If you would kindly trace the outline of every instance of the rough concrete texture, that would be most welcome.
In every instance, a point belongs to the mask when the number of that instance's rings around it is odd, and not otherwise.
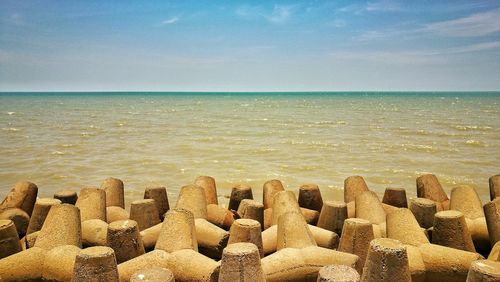
[[[360,258],[354,268],[361,274],[367,256],[370,242],[374,239],[372,224],[368,221],[363,219],[353,218],[345,220],[343,229],[338,248],[339,251],[354,254]]]
[[[427,174],[420,176],[416,179],[417,193],[417,197],[426,198],[440,203],[448,200],[448,197],[444,191],[436,176],[432,174]]]
[[[237,213],[241,218],[257,220],[260,224],[263,231],[264,229],[264,205],[254,200],[247,199],[243,199],[240,203]]]
[[[176,281],[180,282],[185,281],[218,281],[219,274],[220,262],[217,262],[191,249],[184,249],[172,253],[167,263],[167,268],[171,270],[174,274]]]
[[[253,196],[252,189],[250,186],[243,184],[239,184],[232,188],[232,189],[228,206],[228,209],[236,212],[238,209],[241,201],[245,199],[253,199]]]
[[[266,277],[266,281],[270,282],[275,281],[316,281],[319,269],[324,266],[333,264],[338,265],[346,265],[352,267],[355,265],[359,258],[358,256],[319,247],[313,246],[302,249],[290,248],[282,249],[271,255],[267,256],[261,260],[262,267]]]
[[[274,199],[272,209],[272,215],[271,224],[273,225],[278,223],[278,220],[282,214],[289,212],[301,212],[295,195],[292,191],[282,191],[278,192],[274,195]]]
[[[475,252],[475,248],[473,243],[472,238],[463,215],[461,212],[453,210],[446,211],[442,211],[435,214],[435,221],[432,234],[432,243],[444,246],[458,249],[466,251]]]
[[[124,186],[123,182],[119,179],[113,178],[106,178],[101,184],[100,189],[104,190],[106,194],[106,205],[107,207],[112,206],[117,206],[123,208],[125,208],[124,194]]]
[[[180,191],[176,205],[176,208],[180,208],[185,209],[193,213],[194,219],[200,218],[207,219],[207,203],[204,189],[202,187],[195,185],[188,185],[182,187]]]
[[[349,176],[351,177],[347,177],[344,181],[344,202],[348,203],[355,200],[356,197],[364,192],[369,191],[368,187],[363,177],[361,176]]]
[[[52,249],[46,253],[45,258],[43,262],[43,266],[42,275],[43,279],[50,281],[71,281],[73,275],[74,267],[76,256],[80,253],[81,249],[73,245],[62,245],[64,246],[59,246]]]
[[[161,222],[155,201],[152,199],[144,199],[142,200],[136,200],[131,203],[130,214],[129,219],[136,221],[140,230],[144,230]]]
[[[136,222],[132,220],[122,220],[120,221],[116,221],[109,224],[107,234],[107,246],[111,247],[115,252],[117,263],[120,263],[131,259],[141,255],[145,253],[145,251],[139,231],[138,226]]]
[[[500,262],[488,260],[479,260],[472,262],[467,278],[466,282],[496,282],[500,281]]]
[[[207,204],[214,204],[218,205],[218,198],[215,179],[213,177],[207,176],[198,176],[195,180],[194,184],[203,188],[204,189],[206,198]]]
[[[72,204],[73,206],[76,202],[78,198],[77,192],[76,191],[66,190],[63,190],[56,192],[53,197],[61,201],[61,203]]]
[[[149,282],[175,282],[175,279],[173,273],[169,270],[165,268],[157,267],[149,267],[145,269],[143,269],[138,271],[133,274],[130,280],[130,282],[138,282],[142,281]]]
[[[406,248],[403,244],[396,240],[387,238],[378,238],[380,239],[375,239],[370,242],[370,246],[363,270],[361,281],[411,281],[411,276]]]
[[[372,191],[367,191],[361,193],[356,196],[355,203],[355,209],[356,218],[360,218],[365,219],[375,224],[380,224],[386,221],[386,214],[376,193]]]
[[[433,244],[423,244],[418,247],[423,261],[425,265],[426,271],[425,277],[427,282],[440,282],[465,281],[472,261],[482,259],[481,255],[475,253],[437,245]]]
[[[34,247],[27,250],[11,255],[0,260],[0,281],[40,281],[42,276],[43,264],[46,254],[46,250],[36,247]]]
[[[399,209],[398,207],[393,206],[383,203],[381,203],[382,209],[383,207],[385,214],[386,212],[386,215],[390,213]]]
[[[254,220],[250,219],[238,219],[233,224],[230,229],[230,234],[228,242],[228,245],[242,242],[251,243],[257,247],[260,257],[264,256],[263,250],[263,246],[261,232],[261,228],[260,223]]]
[[[154,250],[120,264],[118,266],[119,277],[121,282],[129,282],[135,273],[144,269],[155,267],[168,268],[169,263],[168,262],[171,256],[170,254],[162,250]]]
[[[312,225],[316,225],[319,218],[320,213],[318,211],[310,209],[300,207],[300,211],[302,215],[307,223]]]
[[[321,268],[318,273],[318,277],[317,282],[356,282],[360,281],[360,276],[357,271],[353,268],[345,265],[329,265]]]
[[[52,206],[46,218],[43,226],[36,240],[35,247],[39,247],[48,250],[61,245],[74,245],[81,248],[82,244],[80,213],[78,208],[69,204],[60,204],[58,205]]]
[[[96,188],[83,188],[80,192],[80,196],[75,204],[80,210],[81,220],[83,221],[91,219],[99,219],[106,222],[106,193],[104,190]]]
[[[25,247],[26,249],[34,247],[37,238],[40,233],[40,231],[36,231],[38,232],[34,232],[23,237],[24,240],[21,240],[25,243]]]
[[[495,245],[500,239],[500,198],[498,197],[484,205],[484,209],[487,226],[488,231],[491,245]]]
[[[148,252],[154,249],[162,227],[163,223],[159,223],[147,229],[140,231],[141,236],[146,252]]]
[[[18,234],[14,224],[11,220],[0,220],[0,259],[4,258],[11,255],[22,251],[22,246],[21,246]]]
[[[307,224],[300,213],[294,212],[289,212],[280,216],[278,221],[277,236],[277,251],[286,248],[302,248],[310,246],[317,246],[317,245],[310,230],[309,229]]]
[[[197,218],[199,219],[195,219],[195,224],[196,236],[198,247],[199,252],[211,258],[219,259],[221,258],[223,249],[226,247],[229,237],[229,232],[213,224],[202,218]]]
[[[318,227],[332,231],[338,234],[341,234],[344,223],[348,215],[347,210],[347,206],[344,202],[338,201],[324,201],[321,212],[318,221],[317,225]]]
[[[471,219],[475,219],[480,217],[484,217],[484,213],[481,201],[474,187],[469,185],[462,185],[452,189],[450,199],[450,209],[459,211],[463,213],[465,217]]]
[[[98,246],[84,249],[76,256],[72,281],[77,282],[96,281],[119,281],[117,266],[114,251],[110,247]]]
[[[242,282],[265,281],[265,277],[261,265],[258,247],[251,243],[234,243],[228,245],[223,251],[218,282],[233,282],[237,281]]]
[[[28,214],[23,210],[19,208],[7,208],[3,210],[0,210],[0,220],[11,220],[14,224],[18,233],[19,237],[23,237],[26,233],[29,224],[30,218]]]
[[[355,202],[353,199],[353,201],[346,203],[348,212],[348,218],[354,218],[355,216]]]
[[[270,227],[271,227],[272,223],[272,216],[273,212],[272,208],[268,208],[264,210],[264,230]]]
[[[406,190],[403,188],[389,188],[391,187],[387,188],[386,187],[383,198],[382,203],[396,207],[401,208],[406,208],[408,207],[406,194]]]
[[[264,210],[272,207],[274,199],[274,195],[279,192],[285,190],[280,180],[273,179],[275,180],[270,180],[264,183],[263,188],[263,202]]]
[[[426,280],[426,270],[425,265],[420,252],[419,248],[411,245],[405,245],[406,247],[408,259],[412,282],[425,282]]]
[[[129,219],[130,215],[129,212],[122,208],[117,206],[111,206],[106,208],[106,215],[107,223],[109,223],[120,220],[124,220]]]
[[[318,185],[314,184],[303,184],[299,189],[299,193],[298,200],[299,206],[305,208],[313,210],[320,212],[323,205],[323,200],[321,194],[321,192]]]
[[[221,206],[214,204],[208,204],[207,207],[207,220],[212,223],[222,228],[226,229],[226,230],[230,228],[233,223],[235,219],[235,214],[231,211]]]
[[[434,223],[434,215],[437,211],[436,202],[429,199],[423,198],[415,198],[410,201],[410,209],[417,221],[421,227],[426,229],[432,227]]]
[[[397,240],[404,244],[410,244],[408,245],[418,246],[424,243],[429,243],[429,241],[425,234],[424,230],[421,228],[410,210],[406,208],[401,208],[387,215],[386,226],[387,237],[393,239]]]
[[[13,208],[17,208],[21,209],[31,216],[32,212],[36,199],[38,191],[38,187],[33,183],[26,181],[22,181],[15,184],[4,200],[0,204],[0,209]]]
[[[160,249],[169,252],[173,252],[182,249],[192,249],[198,252],[198,246],[193,214],[189,211],[181,209],[172,209],[167,212],[155,245],[155,249]]]
[[[144,199],[153,199],[155,202],[156,206],[159,216],[160,220],[163,220],[164,217],[166,212],[170,209],[170,207],[168,199],[168,195],[165,187],[149,187],[151,188],[146,188],[144,194]]]
[[[87,247],[98,246],[107,246],[107,238],[108,224],[100,219],[93,219],[89,220],[81,222],[82,238],[82,245],[85,249]]]
[[[490,199],[490,200],[494,200],[496,197],[500,197],[500,173],[489,178]]]
[[[500,261],[500,242],[497,242],[493,247],[488,257],[488,260],[499,261]]]
[[[44,222],[50,209],[54,205],[61,204],[61,200],[50,198],[39,198],[35,203],[33,210],[26,233],[29,234],[38,231],[42,228]]]

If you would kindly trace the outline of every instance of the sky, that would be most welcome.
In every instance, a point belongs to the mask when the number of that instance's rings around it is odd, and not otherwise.
[[[0,91],[461,91],[500,90],[500,1],[472,1],[468,0],[434,1],[209,1],[200,0],[192,1],[36,1],[0,0]]]

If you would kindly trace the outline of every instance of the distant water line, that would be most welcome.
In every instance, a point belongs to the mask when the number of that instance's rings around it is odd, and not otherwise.
[[[107,177],[116,177],[125,181],[127,201],[142,197],[143,189],[150,186],[167,186],[170,200],[174,203],[180,187],[193,182],[197,175],[210,175],[216,178],[222,203],[234,184],[244,183],[254,187],[254,196],[260,200],[262,184],[269,179],[281,179],[288,189],[295,190],[302,184],[315,183],[319,185],[325,198],[342,199],[343,180],[349,175],[363,175],[371,189],[381,194],[386,187],[404,187],[410,197],[415,197],[415,177],[428,172],[436,174],[448,193],[457,184],[471,184],[476,186],[483,202],[488,198],[488,178],[497,173],[500,156],[500,92],[441,92],[433,93],[404,92],[274,93],[162,93],[119,92],[115,93],[0,93],[0,198],[4,197],[15,182],[26,179],[40,186],[40,196],[51,197],[57,190],[97,186]]]

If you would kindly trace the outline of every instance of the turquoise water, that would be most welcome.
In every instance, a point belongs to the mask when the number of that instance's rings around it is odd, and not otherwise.
[[[342,199],[343,180],[349,175],[363,175],[371,189],[381,194],[386,187],[406,187],[409,198],[415,196],[415,178],[420,174],[430,172],[436,174],[447,191],[459,184],[475,184],[484,202],[488,197],[488,177],[497,173],[500,156],[500,92],[464,93],[452,92],[420,93],[416,92],[298,93],[117,93],[0,93],[0,198],[4,197],[15,181],[26,179],[40,186],[40,196],[51,196],[56,190],[98,186],[103,179],[112,176],[125,181],[127,202],[142,197],[144,187],[158,185],[167,186],[171,202],[175,200],[180,187],[193,182],[197,175],[210,175],[216,178],[221,201],[225,200],[233,184],[244,183],[254,187],[254,196],[260,200],[262,183],[273,178],[281,179],[289,190],[297,190],[301,184],[314,183],[319,185],[325,198]]]

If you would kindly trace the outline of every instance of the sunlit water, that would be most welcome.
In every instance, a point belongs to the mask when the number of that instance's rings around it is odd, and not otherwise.
[[[172,204],[176,199],[180,187],[193,182],[197,175],[209,175],[216,178],[220,201],[224,202],[234,184],[245,183],[253,187],[255,199],[261,199],[263,182],[279,178],[289,190],[297,190],[301,184],[314,183],[319,185],[325,199],[342,199],[343,180],[350,175],[362,175],[370,188],[381,195],[386,187],[405,187],[409,197],[415,197],[415,178],[427,171],[436,174],[447,192],[457,184],[475,184],[483,201],[488,199],[488,177],[499,173],[500,147],[500,93],[425,93],[354,93],[318,95],[237,94],[154,94],[48,94],[12,95],[3,93],[0,98],[0,198],[4,198],[14,183],[20,180],[29,180],[40,186],[39,196],[50,197],[58,190],[97,186],[107,177],[116,177],[125,181],[126,201],[142,198],[144,187],[166,185]]]

